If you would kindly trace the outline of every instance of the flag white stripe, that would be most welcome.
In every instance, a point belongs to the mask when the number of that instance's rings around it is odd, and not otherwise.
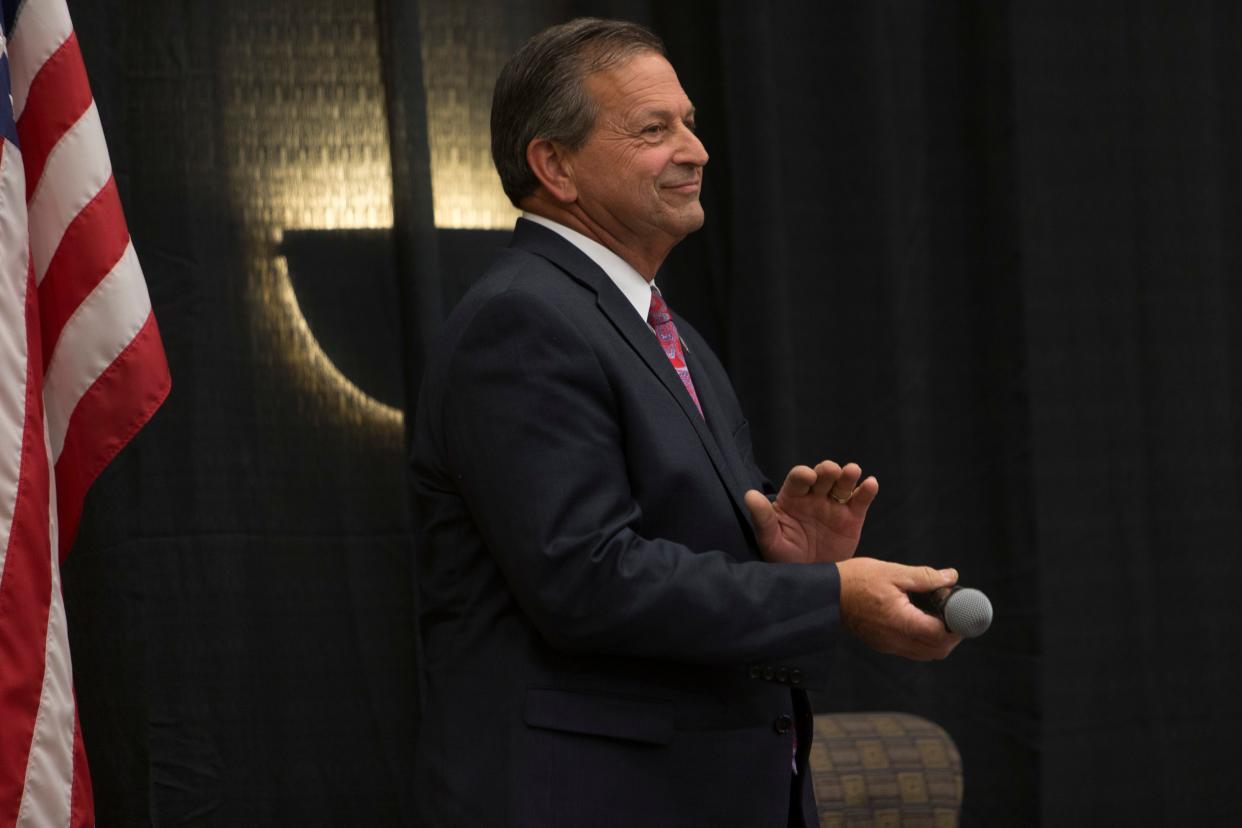
[[[11,79],[14,114],[15,119],[19,119],[24,109],[32,82],[45,61],[63,44],[73,31],[71,20],[64,0],[29,0],[21,7],[13,32],[9,33],[9,49],[12,75]]]
[[[21,156],[15,146],[0,138],[0,294],[0,377],[6,378],[0,385],[0,579],[2,579],[16,502],[25,416],[27,353],[25,316],[28,251],[26,235],[24,175]]]
[[[75,722],[72,676],[66,620],[59,573],[56,494],[53,486],[49,494],[49,518],[50,536],[48,565],[51,573],[51,589],[45,651],[45,665],[42,690],[27,764],[25,784],[16,822],[17,828],[44,828],[69,825],[72,801],[73,749]],[[46,456],[50,457],[46,421],[44,427]],[[48,479],[54,480],[54,470],[49,460]]]
[[[44,394],[53,462],[59,458],[69,418],[81,397],[126,347],[146,322],[151,310],[149,297],[135,251],[131,242],[114,268],[78,307],[65,325],[49,364],[44,385]]]
[[[111,176],[111,167],[97,109],[93,101],[91,105],[53,148],[29,204],[29,225],[31,249],[35,270],[36,284],[41,284],[49,264],[68,226],[78,214],[99,192]]]
[[[19,801],[2,803],[17,825],[32,828],[90,827],[94,818],[86,766],[74,768],[77,733],[69,647],[59,568],[62,543],[73,539],[60,534],[59,514],[75,527],[82,508],[80,488],[92,480],[100,465],[148,419],[153,393],[161,400],[169,384],[166,361],[156,338],[133,354],[139,360],[122,366],[129,388],[102,382],[97,388],[108,422],[83,425],[84,442],[63,501],[58,498],[53,470],[64,445],[68,426],[84,395],[108,372],[151,318],[150,301],[132,244],[108,273],[72,274],[91,280],[83,286],[43,280],[55,257],[84,255],[77,247],[94,240],[65,234],[95,197],[117,198],[115,192],[101,192],[113,172],[94,102],[63,134],[47,134],[52,145],[36,181],[25,182],[19,150],[0,140],[0,367],[0,421],[0,556],[14,539],[13,522],[27,495],[18,476],[40,477],[41,466],[22,468],[22,461],[48,464],[49,491],[29,492],[32,497],[49,496],[47,526],[31,526],[33,548],[20,548],[22,567],[35,566],[46,548],[51,593],[23,594],[14,605],[46,630],[44,642],[23,641],[29,674],[9,675],[0,664],[0,678],[24,691],[23,708],[12,723],[0,722],[0,730],[32,734],[28,745],[7,745],[5,750],[28,748],[22,780]],[[30,119],[61,118],[40,105],[26,112],[30,95],[46,95],[52,105],[69,90],[50,88],[63,82],[79,94],[85,81],[76,60],[64,67],[73,77],[47,72],[47,62],[74,36],[66,0],[28,0],[21,4],[7,44],[14,112],[31,135],[61,128],[61,122],[36,123]],[[53,293],[54,304],[76,300],[85,289],[92,292],[73,309],[49,355],[27,345],[37,328],[26,329],[26,305],[41,298],[28,293],[32,271],[42,294]],[[39,445],[22,457],[23,440],[36,439],[37,427],[26,430],[27,369],[43,376],[29,394],[42,394],[44,457],[36,457]],[[38,662],[28,650],[41,646],[44,652]],[[0,557],[0,577],[7,557]],[[39,688],[37,710],[32,695]],[[47,371],[37,370],[46,359]]]

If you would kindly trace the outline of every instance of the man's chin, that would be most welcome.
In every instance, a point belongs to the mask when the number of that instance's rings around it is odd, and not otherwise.
[[[692,205],[688,205],[679,210],[673,222],[677,227],[677,234],[683,237],[698,230],[704,225],[705,215],[701,205],[696,200]]]

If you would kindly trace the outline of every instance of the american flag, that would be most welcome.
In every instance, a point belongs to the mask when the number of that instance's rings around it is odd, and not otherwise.
[[[65,0],[0,0],[0,493],[0,826],[88,826],[95,823],[90,782],[76,710],[59,568],[75,534],[87,489],[101,470],[152,415],[169,393],[170,377],[145,282],[126,227],[100,123]]]

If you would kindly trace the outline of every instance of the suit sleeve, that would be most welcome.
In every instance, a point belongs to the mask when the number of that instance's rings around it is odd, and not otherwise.
[[[624,431],[609,378],[585,338],[557,308],[530,293],[513,290],[491,298],[468,323],[453,355],[442,412],[446,457],[480,533],[524,612],[551,645],[568,651],[648,657],[700,663],[820,662],[837,634],[839,580],[835,565],[788,565],[736,561],[720,551],[690,548],[661,538],[639,536],[634,529],[640,513],[631,492],[623,450]]]

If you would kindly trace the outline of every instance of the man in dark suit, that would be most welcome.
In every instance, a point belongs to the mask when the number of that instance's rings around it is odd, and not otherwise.
[[[817,823],[806,766],[811,717],[805,690],[826,684],[828,654],[843,628],[879,649],[915,658],[944,658],[958,640],[910,604],[905,593],[952,584],[957,574],[853,557],[866,511],[879,486],[854,464],[793,468],[775,496],[753,461],[745,419],[721,364],[691,326],[670,312],[652,282],[669,249],[704,221],[698,195],[707,154],[694,132],[694,111],[654,34],[632,24],[583,19],[537,34],[509,61],[497,84],[493,104],[493,155],[508,196],[525,211],[511,242],[449,319],[429,361],[417,409],[413,468],[424,541],[418,561],[426,695],[417,759],[417,795],[422,823],[429,826],[785,826]]]

